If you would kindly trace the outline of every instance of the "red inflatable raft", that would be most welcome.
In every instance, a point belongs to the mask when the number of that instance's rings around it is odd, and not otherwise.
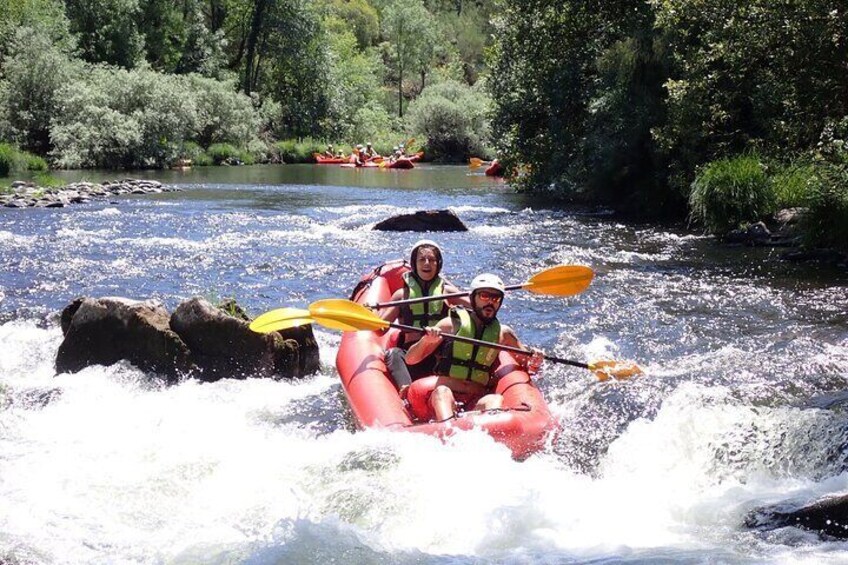
[[[503,176],[503,167],[496,158],[492,162],[489,167],[485,168],[485,175],[490,176]]]
[[[495,391],[504,396],[503,409],[489,411],[461,413],[455,418],[444,422],[420,422],[415,420],[396,391],[384,361],[384,351],[396,343],[398,335],[397,330],[390,330],[384,333],[365,331],[347,332],[343,334],[336,362],[346,396],[358,426],[362,428],[387,428],[434,435],[443,438],[451,436],[459,430],[483,429],[497,441],[508,446],[516,459],[523,459],[543,448],[549,435],[557,430],[557,422],[552,416],[542,395],[526,372],[518,365],[510,354],[502,351],[499,357],[500,365],[496,373],[499,378]],[[359,303],[387,302],[395,290],[402,286],[402,275],[409,270],[407,264],[399,261],[381,266],[375,273],[364,278],[352,298]]]
[[[317,153],[313,154],[316,164],[339,164],[348,162],[348,158],[328,157]]]

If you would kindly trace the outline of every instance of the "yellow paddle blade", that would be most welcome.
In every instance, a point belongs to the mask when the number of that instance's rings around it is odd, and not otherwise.
[[[309,313],[316,322],[326,327],[343,331],[378,330],[388,327],[389,323],[376,315],[370,310],[359,304],[345,299],[324,299],[312,303],[309,307]]]
[[[249,327],[252,331],[259,333],[268,333],[303,325],[313,323],[308,310],[296,308],[280,308],[262,314],[252,321]]]
[[[602,360],[589,363],[589,369],[594,372],[597,379],[602,382],[612,378],[619,380],[624,380],[636,375],[643,374],[643,370],[636,364],[632,362],[620,362],[609,360]]]
[[[482,159],[474,157],[473,157],[469,159],[469,167],[473,169],[481,166],[485,163]]]
[[[569,296],[583,292],[591,284],[594,274],[591,268],[578,265],[560,265],[538,273],[522,284],[523,288],[533,293],[557,296]]]

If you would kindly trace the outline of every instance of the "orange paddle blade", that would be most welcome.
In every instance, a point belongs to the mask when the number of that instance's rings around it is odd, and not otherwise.
[[[643,371],[635,362],[619,362],[611,360],[602,360],[589,363],[589,370],[593,371],[597,379],[602,382],[612,378],[619,380],[624,380],[636,375],[643,375]]]
[[[533,293],[557,296],[570,296],[583,292],[591,284],[594,274],[591,268],[578,265],[560,265],[543,271],[530,278],[527,282],[522,284],[521,287]]]

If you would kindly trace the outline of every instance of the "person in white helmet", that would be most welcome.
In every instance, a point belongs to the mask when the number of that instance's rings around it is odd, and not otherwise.
[[[505,294],[504,284],[498,276],[491,274],[481,274],[471,282],[471,308],[457,307],[451,308],[448,315],[433,326],[427,327],[425,335],[408,350],[405,361],[412,367],[435,354],[439,360],[434,373],[439,376],[433,389],[420,391],[413,386],[407,399],[416,417],[442,421],[454,416],[457,409],[457,397],[475,410],[488,410],[500,408],[504,398],[500,395],[491,393],[496,383],[493,372],[497,364],[499,350],[442,338],[442,333],[450,333],[489,342],[526,349],[510,327],[498,321],[497,316]],[[537,372],[543,360],[543,353],[534,348],[532,356],[518,355],[515,359],[531,374]]]
[[[410,256],[411,271],[404,275],[404,286],[396,291],[391,298],[392,301],[454,293],[459,292],[458,287],[440,277],[443,264],[442,250],[436,242],[428,239],[421,239],[413,245]],[[379,315],[385,320],[425,329],[447,315],[449,305],[471,305],[466,297],[458,297],[445,300],[440,299],[414,304],[389,307],[381,310]],[[385,355],[386,364],[395,383],[402,395],[414,379],[432,374],[435,367],[435,358],[422,360],[411,370],[405,362],[406,352],[421,336],[421,332],[401,332],[397,346],[388,350]]]

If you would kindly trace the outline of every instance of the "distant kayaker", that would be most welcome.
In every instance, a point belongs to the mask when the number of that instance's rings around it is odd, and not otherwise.
[[[357,166],[362,166],[365,161],[364,148],[362,144],[357,144],[354,149],[351,155],[351,161]]]
[[[333,158],[337,157],[336,156],[333,145],[332,144],[328,144],[327,148],[323,154],[324,157]]]
[[[379,156],[375,150],[373,148],[371,142],[367,142],[366,144],[365,153],[365,157],[370,161]]]
[[[391,298],[392,301],[460,292],[457,287],[440,276],[443,264],[442,250],[435,241],[423,239],[414,244],[410,256],[411,271],[404,275],[404,286],[396,291]],[[389,349],[385,356],[386,364],[396,385],[403,395],[413,379],[433,374],[436,360],[434,356],[430,359],[421,358],[413,368],[408,367],[405,360],[407,350],[422,337],[420,332],[402,332],[396,347]],[[403,324],[423,328],[436,323],[447,315],[448,307],[445,300],[433,300],[428,302],[390,307],[380,311],[380,317],[391,322],[398,321]],[[446,300],[450,305],[470,305],[469,300],[463,296]]]
[[[498,321],[497,316],[505,294],[504,284],[498,276],[491,274],[481,274],[471,282],[471,308],[452,307],[447,316],[434,325],[426,328],[426,332],[407,352],[405,360],[411,370],[416,370],[416,365],[436,355],[438,361],[432,374],[440,375],[427,382],[428,387],[411,386],[407,399],[417,418],[442,421],[456,415],[457,399],[476,410],[490,410],[502,407],[503,396],[492,393],[497,380],[493,375],[500,350],[443,339],[442,332],[525,349],[512,329]],[[541,350],[533,349],[533,356],[517,356],[516,360],[531,374],[537,372],[544,359]]]

